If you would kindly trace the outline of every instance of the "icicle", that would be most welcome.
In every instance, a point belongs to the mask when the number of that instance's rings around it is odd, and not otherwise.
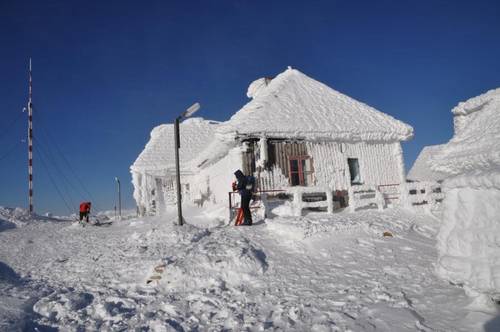
[[[262,136],[259,141],[259,150],[257,154],[256,152],[256,166],[259,167],[264,168],[268,159],[267,140],[265,136]]]

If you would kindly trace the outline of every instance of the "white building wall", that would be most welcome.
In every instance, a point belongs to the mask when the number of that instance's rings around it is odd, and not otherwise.
[[[326,186],[337,190],[350,188],[350,176],[348,164],[348,158],[357,158],[359,162],[361,177],[363,183],[369,185],[399,184],[404,182],[404,165],[400,142],[388,143],[370,143],[366,142],[354,143],[326,142],[309,142],[307,146],[309,154],[312,157],[316,182],[317,186]]]
[[[399,184],[404,182],[404,167],[401,146],[399,142],[391,143],[371,143],[309,142],[305,144],[313,161],[315,186],[327,186],[336,190],[347,190],[350,186],[350,176],[347,158],[358,158],[363,185],[370,185]],[[228,193],[231,189],[231,183],[235,181],[234,172],[238,169],[242,169],[242,152],[241,147],[234,147],[224,158],[192,175],[186,175],[182,177],[183,191],[183,202],[202,204],[208,203],[225,205],[228,201]],[[156,178],[145,173],[132,172],[134,187],[134,197],[141,212],[149,214],[161,214],[170,206],[175,203],[175,185],[170,185],[165,182],[163,186],[158,186]],[[185,190],[185,184],[189,184],[189,191]],[[152,189],[156,189],[153,196]],[[154,199],[154,208],[151,204]]]
[[[229,151],[227,155],[217,162],[203,169],[197,174],[194,175],[189,178],[191,196],[192,202],[202,203],[209,202],[215,204],[226,204],[228,201],[228,194],[231,190],[231,184],[235,179],[234,172],[238,169],[242,169],[242,161],[241,148],[237,147]]]

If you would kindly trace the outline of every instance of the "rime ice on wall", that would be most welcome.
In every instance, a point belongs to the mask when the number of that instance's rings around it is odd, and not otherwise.
[[[500,291],[500,204],[500,145],[500,89],[496,89],[462,103],[453,109],[455,128],[455,135],[431,161],[433,170],[447,173],[450,177],[443,182],[445,192],[443,222],[438,237],[439,262],[436,270],[444,277],[457,283],[462,283],[471,290],[499,298]]]
[[[366,142],[354,143],[324,142],[320,143],[316,143],[310,142],[307,146],[313,160],[315,173],[316,185],[321,186],[326,186],[332,189],[341,190],[347,190],[350,186],[350,177],[347,158],[355,158],[359,160],[360,174],[362,183],[370,185],[400,184],[404,181],[404,177],[401,177],[400,167],[403,162],[402,157],[397,153],[397,149],[400,144],[399,142],[389,144],[385,143],[370,143]]]
[[[134,197],[141,214],[148,213],[161,214],[169,203],[172,204],[173,178],[175,174],[174,125],[170,124],[166,124],[155,127],[152,131],[149,142],[131,167],[132,181],[134,188]],[[215,129],[219,123],[198,118],[190,118],[180,124],[180,145],[179,156],[182,175],[189,175],[192,170],[192,163],[201,152],[213,140]]]

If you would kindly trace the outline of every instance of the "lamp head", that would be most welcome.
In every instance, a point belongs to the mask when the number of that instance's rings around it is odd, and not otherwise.
[[[197,101],[196,103],[189,107],[182,115],[182,117],[187,118],[191,116],[199,110],[201,106],[200,105]]]

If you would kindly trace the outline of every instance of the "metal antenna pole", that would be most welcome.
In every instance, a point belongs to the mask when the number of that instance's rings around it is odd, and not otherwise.
[[[118,182],[118,206],[119,220],[123,219],[122,218],[122,214],[121,201],[121,184],[119,179]]]
[[[29,186],[29,213],[31,216],[34,212],[33,201],[33,137],[32,114],[33,110],[32,105],[32,68],[31,57],[29,60],[29,89],[28,112],[28,158]]]

